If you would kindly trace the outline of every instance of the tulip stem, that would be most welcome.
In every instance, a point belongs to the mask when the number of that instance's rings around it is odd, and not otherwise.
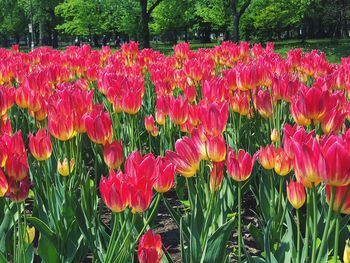
[[[238,262],[240,263],[241,261],[241,245],[242,239],[241,222],[241,182],[238,182],[238,216]]]
[[[328,235],[330,223],[331,215],[333,210],[333,206],[335,197],[336,186],[332,186],[331,199],[330,197],[329,207],[327,215],[326,223],[323,234],[319,252],[316,262],[320,262],[323,252],[325,246],[328,239]]]
[[[280,177],[279,191],[278,204],[277,214],[279,217],[281,208],[282,202],[283,186],[284,177]]]
[[[310,233],[309,228],[309,223],[308,223],[310,215],[310,207],[311,203],[310,198],[310,193],[311,192],[307,191],[307,196],[306,213],[306,218],[305,227],[306,225],[305,232],[305,240],[304,244],[305,252],[305,261],[308,262],[309,260],[308,256],[309,250],[309,237]]]
[[[312,189],[313,211],[313,236],[312,251],[312,255],[311,262],[314,263],[316,262],[316,254],[317,228],[317,204],[316,199],[317,193],[317,189],[313,182],[312,187],[313,185]]]
[[[117,239],[115,241],[115,238],[117,230],[118,223],[116,219],[114,222],[112,233],[107,250],[106,258],[106,262],[110,262],[110,258],[115,250],[117,245],[118,245],[121,235],[124,230],[127,220],[124,220],[124,221],[119,232]],[[120,221],[123,220],[119,212],[118,214],[117,214]]]
[[[335,235],[334,246],[334,255],[333,262],[336,263],[338,258],[338,250],[339,240],[340,224],[340,215],[338,212],[335,217],[336,223]]]
[[[300,227],[300,222],[299,209],[296,209],[296,217],[297,223],[296,221],[297,227],[297,263],[300,263],[300,240],[301,236]]]

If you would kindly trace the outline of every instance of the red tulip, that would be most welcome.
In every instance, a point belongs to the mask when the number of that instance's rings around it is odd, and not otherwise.
[[[4,167],[6,163],[8,156],[8,151],[6,142],[4,140],[6,139],[2,137],[0,137],[0,167]]]
[[[154,182],[153,187],[157,192],[162,193],[168,192],[173,186],[174,184],[174,180],[176,168],[174,164],[169,161],[166,157],[159,157],[156,159],[157,163],[157,175]]]
[[[92,111],[93,112],[88,113],[84,115],[84,120],[87,133],[87,134],[91,141],[92,141],[97,144],[101,144],[104,145],[107,143],[111,143],[112,139],[112,124],[109,113],[103,111],[103,105],[95,105]]]
[[[213,137],[209,137],[207,141],[207,151],[209,159],[215,162],[221,162],[225,160],[226,156],[226,144],[224,139],[222,135],[218,135],[220,136]]]
[[[101,197],[106,206],[114,212],[118,213],[123,211],[127,207],[128,203],[128,192],[129,190],[124,177],[123,173],[119,170],[116,174],[113,170],[110,170],[108,178],[102,176],[99,186]]]
[[[140,263],[160,263],[162,258],[162,245],[161,236],[159,235],[155,235],[151,229],[150,229],[141,237],[138,248],[138,259]]]
[[[306,187],[311,188],[313,183],[316,187],[320,183],[321,179],[325,177],[327,172],[326,169],[326,163],[324,158],[322,154],[321,148],[318,141],[314,138],[310,138],[308,142],[294,142],[294,163],[295,173],[298,181],[303,183]]]
[[[347,143],[342,139],[334,135],[332,135],[323,142],[322,149],[324,156],[326,164],[327,170],[326,172],[321,174],[321,179],[327,184],[333,186],[341,186],[350,184],[350,156],[349,147]]]
[[[75,130],[74,123],[75,121],[74,114],[71,103],[70,104],[69,93],[60,92],[50,97],[48,119],[48,128],[52,136],[61,141],[66,141],[70,139],[76,135]]]
[[[52,150],[52,146],[50,138],[50,135],[43,129],[39,129],[35,137],[31,133],[29,136],[29,147],[31,152],[36,159],[40,161],[46,160],[51,157]]]
[[[311,124],[311,120],[305,116],[303,112],[299,109],[298,105],[298,101],[295,99],[293,100],[292,101],[290,107],[290,111],[293,118],[295,122],[299,125],[303,126],[307,126]]]
[[[293,126],[288,125],[290,124],[286,124],[283,129],[283,135],[284,133],[283,140],[283,148],[285,152],[289,157],[289,158],[294,159],[294,142],[302,143],[306,142],[310,139],[311,139],[314,134],[314,131],[310,132],[311,133],[306,133],[304,127],[295,125]]]
[[[252,158],[250,154],[241,149],[238,151],[238,155],[233,149],[229,148],[226,162],[227,170],[232,179],[236,181],[244,181],[250,177],[253,167],[255,161],[257,157],[256,153]]]
[[[250,107],[249,105],[250,97],[248,92],[246,92],[236,91],[230,98],[230,105],[233,112],[236,112],[243,116],[244,116],[248,115]]]
[[[259,81],[257,73],[256,66],[254,65],[249,65],[241,64],[236,66],[236,84],[239,90],[244,91],[250,90],[258,86]]]
[[[0,169],[0,197],[3,197],[6,193],[8,189],[8,184],[7,179],[1,168]]]
[[[280,148],[276,150],[275,163],[274,169],[277,174],[281,176],[285,176],[286,175],[292,170],[293,166],[293,160],[289,158],[283,149],[284,148]]]
[[[152,115],[148,116],[145,116],[144,122],[146,130],[149,132],[151,132],[154,128],[154,119]]]
[[[25,152],[20,154],[18,153],[14,153],[8,156],[5,167],[8,177],[11,178],[16,181],[20,181],[27,177],[29,168],[28,166],[27,157],[27,153]]]
[[[202,126],[199,126],[201,127],[192,130],[191,135],[191,139],[199,154],[201,160],[209,160],[209,159],[207,151],[207,137],[205,134],[205,132]]]
[[[187,100],[183,97],[179,96],[178,98],[171,97],[170,102],[169,115],[172,122],[178,125],[182,125],[183,124],[187,121],[189,108]]]
[[[11,108],[14,102],[14,89],[12,88],[8,88],[1,86],[0,87],[0,117],[1,117],[6,114],[7,110]]]
[[[0,117],[0,137],[4,135],[5,134],[6,134],[10,136],[12,136],[12,130],[11,123],[9,119],[8,120],[5,114],[1,119]]]
[[[194,176],[199,168],[200,159],[200,155],[193,141],[187,137],[183,137],[175,142],[175,146],[176,152],[171,151],[167,150],[166,155],[169,159],[171,161],[176,165],[176,171],[185,177],[190,177]]]
[[[273,112],[271,100],[271,96],[269,92],[270,91],[259,89],[257,94],[253,97],[255,106],[261,116],[266,119],[270,118],[272,116]]]
[[[213,162],[213,166],[211,171],[210,180],[210,188],[211,192],[213,192],[219,189],[220,186],[223,178],[223,170],[225,162],[223,161],[221,162]]]
[[[6,195],[8,198],[14,202],[23,202],[27,198],[29,193],[30,185],[29,177],[25,177],[23,180],[19,181],[14,180],[10,177],[9,179],[8,177],[8,189]]]
[[[228,117],[228,106],[226,102],[220,104],[216,103],[212,103],[207,105],[203,105],[200,109],[200,118],[202,122],[202,124],[206,132],[209,136],[218,136],[222,134],[225,129]]]
[[[306,199],[306,195],[304,187],[302,183],[296,182],[291,179],[288,185],[288,181],[287,184],[287,197],[292,206],[296,209],[298,209],[304,205]]]
[[[349,186],[347,185],[343,185],[345,186],[336,186],[335,196],[333,205],[333,209],[336,213],[339,209],[341,204],[341,202],[344,197],[346,191]],[[341,208],[340,213],[345,214],[350,214],[350,191],[345,198],[345,200],[342,207]],[[331,198],[332,186],[330,185],[326,185],[326,201],[329,206],[331,204],[329,203]]]
[[[332,133],[330,132],[338,133],[344,123],[347,112],[339,110],[340,109],[334,108],[327,111],[326,112],[321,124],[322,131],[326,134]]]
[[[107,166],[111,169],[116,169],[122,164],[123,160],[123,151],[122,142],[114,141],[111,144],[107,143],[104,146],[104,160]]]
[[[142,156],[138,151],[134,151],[127,159],[125,163],[125,173],[129,187],[129,194],[128,201],[129,205],[132,209],[132,213],[144,212],[149,206],[152,200],[153,193],[152,190],[156,175],[156,161],[153,155],[149,154]]]
[[[267,147],[261,147],[259,153],[259,159],[260,163],[264,169],[269,170],[274,169],[275,165],[275,159],[277,152],[277,151],[274,145],[272,144],[270,145],[265,146]]]

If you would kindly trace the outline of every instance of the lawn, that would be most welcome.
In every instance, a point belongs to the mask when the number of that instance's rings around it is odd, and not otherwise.
[[[314,49],[318,49],[326,54],[329,61],[333,63],[339,63],[341,58],[344,57],[350,56],[350,40],[341,40],[319,39],[314,39],[312,40],[307,40],[303,42],[300,40],[295,40],[283,41],[275,42],[275,51],[285,56],[290,49],[300,48],[306,52],[310,51]],[[161,52],[167,55],[171,55],[173,51],[172,50],[172,46],[173,45],[159,42],[152,42],[152,48]],[[199,48],[210,48],[216,45],[218,43],[206,43],[193,42],[191,45],[191,49],[196,50]]]

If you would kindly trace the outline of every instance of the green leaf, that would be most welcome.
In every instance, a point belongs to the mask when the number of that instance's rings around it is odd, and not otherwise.
[[[206,263],[219,262],[224,262],[224,261],[226,257],[226,248],[228,240],[230,237],[232,233],[234,226],[234,219],[231,219],[215,231],[209,238],[206,246],[206,250],[202,257],[201,263],[202,262]]]
[[[55,234],[43,221],[38,218],[34,217],[28,217],[27,220],[28,222],[32,223],[39,232],[44,235],[51,239],[54,239],[55,235]]]
[[[49,237],[48,239],[47,236],[41,234],[39,239],[38,248],[38,255],[42,258],[43,262],[52,263],[60,262],[59,254],[56,247]]]
[[[263,250],[264,248],[263,243],[264,245],[264,237],[262,232],[256,227],[252,224],[251,223],[248,225],[248,229],[254,240],[260,250]]]

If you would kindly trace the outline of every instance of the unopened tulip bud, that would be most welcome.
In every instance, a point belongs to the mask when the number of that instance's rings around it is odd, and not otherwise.
[[[295,182],[292,180],[290,180],[289,184],[287,181],[287,197],[292,206],[296,209],[298,209],[304,205],[306,198],[305,189],[302,183],[296,182]]]
[[[350,263],[350,246],[349,242],[350,244],[349,238],[346,242],[344,250],[343,261],[345,263]]]
[[[59,159],[57,164],[57,168],[58,172],[61,176],[68,176],[69,174],[73,172],[75,161],[74,163],[74,159],[71,159],[70,161],[70,165],[68,165],[68,160],[66,157],[62,163],[60,159]],[[70,169],[70,173],[69,171]]]
[[[280,134],[278,130],[277,129],[273,129],[272,133],[271,134],[271,141],[274,142],[279,142],[280,140]]]
[[[27,226],[26,233],[24,240],[27,244],[31,244],[33,241],[35,237],[35,227],[31,227]]]

